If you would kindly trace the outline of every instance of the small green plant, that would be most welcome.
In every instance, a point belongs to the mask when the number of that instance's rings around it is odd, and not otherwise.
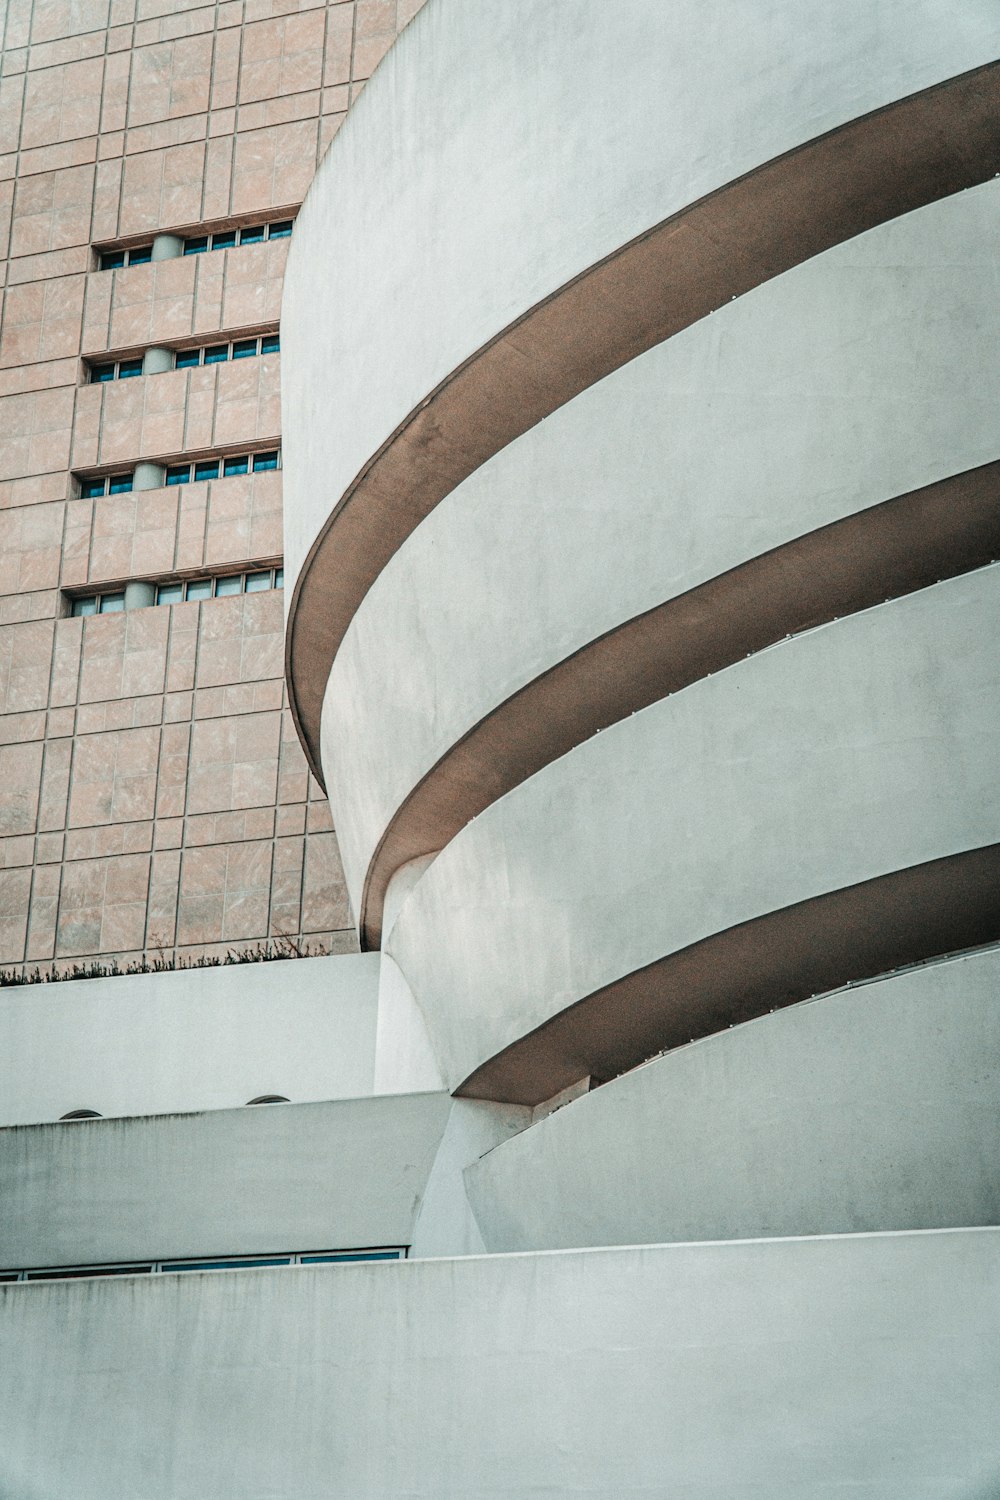
[[[321,944],[308,944],[286,935],[281,935],[260,946],[228,949],[224,955],[205,955],[194,958],[176,957],[166,954],[161,946],[154,957],[143,956],[122,966],[117,958],[76,961],[70,966],[24,969],[0,969],[0,987],[60,982],[71,980],[117,977],[322,956],[328,954]]]

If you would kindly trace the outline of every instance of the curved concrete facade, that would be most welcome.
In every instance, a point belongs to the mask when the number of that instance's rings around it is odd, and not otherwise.
[[[737,295],[859,231],[993,175],[997,132],[993,73],[1000,28],[985,4],[950,13],[938,0],[854,0],[835,17],[819,2],[772,4],[759,24],[733,31],[731,9],[721,3],[659,7],[635,0],[611,8],[581,0],[544,17],[534,0],[486,9],[441,1],[424,8],[385,62],[330,150],[300,215],[283,301],[287,567],[296,580],[287,620],[292,706],[315,764],[323,687],[335,650],[362,596],[406,535],[460,480],[515,437],[596,380]],[[468,89],[469,63],[488,59],[491,87]],[[607,87],[610,56],[628,77],[628,88]]]
[[[444,845],[471,818],[524,777],[605,725],[783,635],[1000,557],[1000,454],[991,389],[1000,382],[1000,184],[990,183],[874,229],[764,285],[612,374],[518,439],[456,488],[411,535],[375,581],[354,617],[335,661],[324,701],[323,746],[352,904],[370,941],[377,942],[385,884],[401,862]]]
[[[851,887],[1000,841],[996,794],[998,707],[995,637],[1000,626],[1000,567],[990,567],[795,637],[699,682],[593,737],[501,799],[465,828],[428,868],[403,907],[388,938],[388,951],[408,976],[453,1089],[527,1034],[612,984],[724,931]],[[564,1038],[564,1057],[550,1058],[537,1079],[497,1078],[492,1096],[536,1104],[583,1074],[622,1071],[619,1044],[628,1027],[628,1005],[593,1057]],[[632,1065],[668,1045],[746,1017],[691,989],[681,997],[662,986],[658,1023],[632,1039]],[[863,949],[868,901],[862,896],[844,928]],[[957,928],[944,950],[998,934]],[[995,890],[985,889],[981,917],[988,925],[1000,919]],[[774,998],[784,999],[791,977],[776,975]]]
[[[553,1249],[581,1245],[629,1244],[997,1224],[1000,1220],[1000,955],[997,949],[916,969],[779,1011],[668,1054],[582,1097],[487,1153],[466,1171],[470,1196],[487,1248],[496,1251]]]

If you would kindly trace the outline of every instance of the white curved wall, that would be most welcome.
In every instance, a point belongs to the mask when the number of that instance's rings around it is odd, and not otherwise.
[[[411,984],[451,1088],[487,1059],[599,987],[723,929],[811,897],[1000,839],[996,744],[1000,714],[995,643],[1000,625],[1000,565],[941,584],[785,641],[646,709],[584,743],[496,802],[459,833],[428,868],[398,915],[386,947]]]
[[[1000,953],[997,949],[916,969],[779,1011],[676,1050],[581,1097],[483,1156],[465,1171],[469,1194],[487,1249],[495,1251],[998,1224],[1000,1214]]]
[[[0,1126],[57,1120],[72,1110],[88,1107],[107,1117],[236,1107],[264,1094],[282,1094],[294,1102],[357,1097],[373,1091],[379,976],[378,955],[345,955],[0,989]]]
[[[0,1129],[0,1268],[16,1269],[188,1257],[410,1244],[418,1206],[447,1122],[450,1103],[446,1094],[430,1093],[316,1103]]]
[[[775,0],[736,21],[728,0],[687,0],[664,7],[641,0],[566,0],[558,6],[515,0],[496,5],[430,0],[391,50],[338,134],[307,196],[291,246],[282,313],[286,558],[289,584],[346,486],[418,403],[477,349],[534,304],[638,234],[741,174],[867,112],[995,59],[1000,45],[1000,24],[989,0],[957,7],[945,0],[845,0],[834,9],[822,0]]]
[[[613,373],[511,444],[457,487],[413,532],[373,585],[356,614],[334,662],[323,709],[323,753],[345,869],[355,912],[372,855],[395,810],[439,758],[511,693],[607,630],[776,546],[872,505],[996,458],[1000,452],[992,391],[1000,382],[1000,187],[993,181],[872,230],[767,283]]]
[[[3,1487],[12,1500],[127,1500],[303,1500],[336,1495],[358,1500],[565,1500],[644,1500],[665,1495],[689,1500],[828,1500],[839,1489],[857,1500],[986,1500],[996,1494],[1000,1455],[995,1393],[1000,1385],[1000,1230],[768,1241],[263,1271],[223,1272],[0,1287],[0,1398],[4,1414]]]

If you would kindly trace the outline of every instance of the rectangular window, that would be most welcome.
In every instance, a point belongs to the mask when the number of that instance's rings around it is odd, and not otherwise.
[[[261,340],[261,354],[263,355],[280,352],[280,344],[279,335],[276,333],[271,335],[265,335]]]
[[[124,608],[124,592],[119,592],[100,595],[99,610],[100,614],[122,612]]]
[[[228,477],[247,474],[249,465],[247,456],[228,458],[224,460],[223,469],[224,477]]]
[[[275,239],[284,238],[290,236],[292,232],[292,221],[282,221],[273,223],[269,227],[269,239]]]
[[[223,1260],[196,1262],[165,1262],[161,1264],[161,1272],[168,1272],[219,1270],[279,1266],[291,1264],[291,1256],[286,1257],[252,1258],[237,1260]]]
[[[244,228],[240,232],[240,241],[241,245],[252,244],[263,242],[265,235],[265,226],[249,226]]]
[[[113,1267],[89,1267],[66,1270],[66,1269],[26,1272],[25,1281],[37,1281],[61,1279],[76,1279],[107,1276],[115,1276],[148,1273],[152,1272],[152,1264]]]
[[[245,588],[247,593],[269,590],[271,586],[271,570],[250,573],[246,574]]]
[[[180,369],[195,367],[199,366],[201,362],[201,355],[202,351],[199,349],[191,349],[178,351],[175,358],[175,368]]]
[[[227,597],[242,593],[243,581],[242,575],[233,575],[220,578],[216,580],[216,597]]]
[[[81,483],[81,494],[82,498],[96,498],[104,495],[106,491],[106,485],[107,481],[103,479],[97,480],[83,480]]]
[[[90,377],[91,383],[106,383],[114,380],[115,376],[115,364],[109,364],[95,365],[91,367]]]
[[[177,603],[183,601],[183,583],[164,584],[157,587],[156,600],[157,605]]]
[[[81,598],[75,598],[72,603],[72,613],[73,617],[90,616],[96,614],[98,603],[97,596],[89,596]]]
[[[201,462],[195,464],[195,481],[204,481],[218,478],[219,472],[219,461],[216,460]]]
[[[300,1255],[299,1260],[301,1265],[397,1260],[402,1258],[400,1250],[371,1250],[369,1251],[342,1252],[308,1255]]]
[[[276,450],[259,453],[253,455],[253,466],[254,472],[273,470],[277,469],[278,465],[278,454]]]
[[[143,364],[142,357],[125,360],[120,361],[118,368],[118,378],[121,379],[133,378],[142,374]]]
[[[217,233],[212,236],[212,246],[213,250],[231,248],[235,246],[237,242],[237,235],[235,230]]]
[[[191,464],[172,465],[166,469],[165,482],[167,486],[183,484],[190,482]]]
[[[235,360],[256,356],[258,351],[258,341],[254,339],[236,341],[232,346],[232,358]]]
[[[133,491],[133,475],[130,473],[111,476],[108,485],[108,490],[109,494],[114,494],[127,493]]]
[[[211,599],[213,590],[213,580],[208,579],[190,581],[186,586],[186,599],[190,602]]]
[[[133,266],[135,265],[149,263],[152,258],[152,246],[133,248],[129,253],[128,263]]]
[[[111,269],[123,267],[125,264],[125,251],[109,251],[107,252],[102,252],[100,258],[100,269]]]
[[[207,252],[209,243],[207,236],[198,236],[185,240],[183,252],[184,255],[192,255]]]
[[[274,585],[276,589],[283,589],[283,568],[280,567],[275,570]]]
[[[221,344],[219,345],[209,346],[204,349],[204,363],[208,365],[225,362],[229,359],[229,344]]]

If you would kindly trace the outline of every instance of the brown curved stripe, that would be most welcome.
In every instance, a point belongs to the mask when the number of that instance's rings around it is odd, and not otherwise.
[[[436,763],[394,814],[372,858],[366,878],[360,916],[363,944],[378,947],[386,886],[395,870],[412,858],[441,849],[472,818],[524,780],[601,729],[786,636],[982,566],[1000,557],[1000,460],[893,499],[812,532],[733,569],[620,625],[543,673],[481,720]]]
[[[593,266],[515,321],[458,368],[412,411],[349,486],[311,548],[294,588],[286,638],[286,670],[292,712],[313,772],[322,781],[319,734],[323,694],[336,650],[368,588],[416,525],[461,481],[503,447],[596,381],[729,301],[807,259],[880,223],[984,181],[1000,170],[1000,65],[995,62],[851,122],[761,167],[670,217]]]
[[[899,871],[798,904],[732,928],[630,974],[576,1003],[478,1068],[455,1092],[461,1096],[535,1105],[587,1075],[605,1081],[666,1050],[844,985],[1000,938],[1000,845],[993,845]]]

